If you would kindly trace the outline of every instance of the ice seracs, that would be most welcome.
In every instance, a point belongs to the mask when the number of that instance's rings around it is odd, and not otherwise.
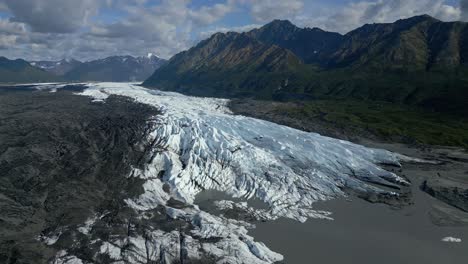
[[[272,218],[287,217],[303,221],[310,217],[328,217],[321,212],[316,212],[313,208],[313,202],[344,196],[343,189],[395,196],[399,194],[379,188],[375,184],[396,187],[409,184],[404,179],[379,167],[380,163],[399,165],[400,160],[409,158],[383,150],[371,149],[351,143],[297,130],[265,121],[231,114],[226,106],[227,100],[184,96],[176,93],[156,91],[129,84],[120,84],[102,83],[90,85],[82,94],[92,97],[96,100],[104,100],[111,94],[130,97],[141,103],[152,105],[161,109],[163,113],[158,119],[148,141],[153,143],[154,159],[145,169],[134,174],[149,181],[145,187],[147,194],[142,196],[140,201],[132,201],[140,208],[148,199],[161,202],[165,199],[160,187],[163,183],[171,186],[171,196],[188,203],[192,203],[199,192],[209,189],[226,192],[234,197],[258,198],[269,205]],[[154,179],[154,175],[162,175],[160,179]]]

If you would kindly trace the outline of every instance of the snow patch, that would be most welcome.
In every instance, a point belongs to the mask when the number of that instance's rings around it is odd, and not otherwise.
[[[83,234],[88,235],[90,232],[93,226],[97,219],[97,217],[93,217],[88,219],[87,219],[83,225],[78,228],[78,231]]]
[[[42,235],[39,236],[38,240],[42,241],[43,242],[47,245],[50,246],[55,244],[59,239],[62,233],[63,232],[59,231],[55,233],[48,236]]]
[[[442,242],[455,243],[461,243],[462,241],[462,239],[453,237],[446,237],[441,240]]]
[[[62,250],[57,253],[53,262],[50,263],[55,264],[83,264],[83,261],[75,256],[71,255],[68,255],[67,251],[63,250]]]
[[[100,249],[100,253],[108,255],[111,259],[115,260],[119,260],[121,257],[121,249],[118,247],[108,242],[104,242],[101,246]]]

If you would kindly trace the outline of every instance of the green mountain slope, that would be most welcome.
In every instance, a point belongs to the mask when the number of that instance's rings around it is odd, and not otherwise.
[[[10,60],[4,57],[0,57],[0,83],[17,83],[40,82],[53,82],[62,80],[58,77],[41,69],[31,66],[28,62],[19,59],[15,60]]]
[[[305,66],[292,52],[274,45],[267,45],[245,34],[231,32],[226,34],[218,33],[189,50],[176,55],[164,66],[155,72],[153,76],[143,83],[147,86],[156,86],[164,89],[200,95],[231,97],[232,96],[251,96],[270,97],[273,90],[277,90],[289,84],[284,81],[289,78],[301,80],[305,77],[301,75]]]
[[[414,105],[420,105],[439,111],[459,113],[468,113],[468,62],[468,23],[456,22],[442,22],[429,16],[425,15],[397,21],[392,23],[365,25],[345,35],[327,32],[317,29],[301,29],[286,21],[277,20],[261,28],[242,34],[236,33],[216,34],[188,51],[178,54],[144,83],[145,86],[178,91],[197,95],[234,97],[245,96],[266,99],[273,98],[283,100],[315,98],[335,99],[348,98],[378,100]]]
[[[349,67],[379,71],[385,70],[412,71],[424,71],[436,68],[444,70],[450,70],[466,63],[466,58],[460,56],[460,52],[468,48],[461,38],[467,29],[466,23],[458,22],[442,22],[427,15],[423,15],[386,24],[378,24],[366,25],[351,32],[346,35],[342,44],[329,59],[329,67]]]
[[[468,28],[466,23],[456,22],[446,23],[427,16],[419,16],[389,24],[382,24],[366,25],[347,34],[344,41],[340,47],[330,58],[327,72],[323,74],[323,79],[314,85],[326,86],[325,93],[330,97],[386,100],[391,102],[422,105],[437,110],[455,112],[466,112],[467,108],[464,102],[468,101],[468,70],[466,58],[468,47],[466,40],[466,35]]]

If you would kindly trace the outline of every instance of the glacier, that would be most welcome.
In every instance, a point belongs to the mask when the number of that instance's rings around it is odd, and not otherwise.
[[[266,121],[232,114],[227,106],[229,101],[225,99],[191,97],[172,92],[147,89],[131,83],[88,83],[83,91],[77,94],[92,98],[92,102],[103,103],[111,95],[128,97],[140,103],[160,108],[161,114],[148,121],[152,129],[146,141],[150,147],[151,161],[142,168],[135,168],[128,177],[136,177],[144,180],[144,195],[126,200],[127,205],[141,213],[164,205],[169,217],[190,222],[195,228],[192,233],[183,235],[184,249],[190,257],[196,258],[200,249],[216,257],[218,263],[273,263],[284,259],[281,255],[270,250],[267,246],[248,235],[248,229],[255,227],[250,223],[215,215],[203,211],[194,203],[196,195],[205,190],[214,190],[224,192],[232,197],[246,199],[245,203],[236,204],[230,201],[217,201],[218,208],[234,208],[245,211],[260,220],[272,220],[284,217],[303,222],[310,218],[332,219],[331,212],[315,210],[314,203],[346,196],[348,191],[394,197],[399,197],[398,188],[411,184],[397,175],[384,169],[382,164],[400,166],[402,161],[423,162],[419,160],[384,150],[369,148],[348,142],[298,130]],[[166,262],[180,258],[180,251],[172,247],[181,240],[180,233],[157,230],[148,235],[154,249],[149,253],[147,243],[139,236],[126,241],[105,241],[101,250],[108,253],[116,261],[135,263],[149,256],[161,256],[157,249],[166,248]],[[268,206],[268,210],[259,210],[248,207],[249,198],[257,198]],[[182,209],[171,208],[167,203],[171,198],[194,206]],[[123,254],[124,245],[135,249],[129,254]],[[215,243],[203,242],[199,239],[217,238]],[[47,89],[54,89],[53,84],[48,84]],[[84,225],[90,229],[91,220]],[[62,251],[60,258],[65,259]]]

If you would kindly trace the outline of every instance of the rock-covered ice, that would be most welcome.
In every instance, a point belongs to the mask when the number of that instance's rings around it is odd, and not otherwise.
[[[390,187],[394,190],[409,183],[398,176],[381,168],[379,164],[400,166],[399,162],[410,158],[383,150],[371,149],[348,142],[301,131],[258,119],[233,115],[227,108],[228,101],[223,99],[190,97],[176,93],[151,90],[133,84],[117,83],[90,83],[80,95],[89,96],[95,101],[104,101],[111,95],[130,97],[137,102],[154,106],[160,109],[162,114],[151,121],[153,130],[147,140],[151,147],[151,161],[142,169],[136,169],[128,176],[144,179],[144,194],[137,198],[126,200],[127,205],[140,212],[163,206],[171,218],[190,222],[195,228],[190,235],[181,236],[178,232],[156,231],[149,235],[152,248],[172,248],[176,243],[195,258],[200,249],[215,256],[219,263],[272,263],[282,260],[282,256],[270,250],[262,243],[247,235],[248,229],[254,227],[248,223],[203,212],[196,206],[184,209],[172,208],[166,204],[172,198],[192,205],[197,194],[205,190],[222,191],[236,198],[258,198],[269,206],[269,210],[259,210],[257,214],[246,204],[234,204],[228,201],[219,201],[217,207],[241,209],[263,220],[285,217],[304,222],[309,218],[330,218],[330,212],[316,211],[313,206],[315,202],[346,196],[346,190],[361,193],[398,197],[399,193],[378,186]],[[133,248],[131,255],[123,254],[117,246],[123,242],[115,241],[102,245],[101,252],[107,252],[114,260],[118,257],[137,260],[148,256],[148,245],[137,236],[125,242]],[[167,251],[168,260],[178,259],[181,250],[171,253]],[[201,242],[211,240],[215,242]]]

